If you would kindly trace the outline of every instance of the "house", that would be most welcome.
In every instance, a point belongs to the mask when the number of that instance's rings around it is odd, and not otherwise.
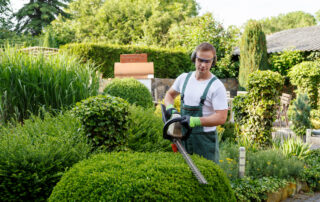
[[[281,52],[287,49],[290,49],[303,51],[307,52],[320,51],[320,25],[316,25],[318,26],[314,26],[285,30],[266,36],[267,44],[267,52],[270,53]],[[237,56],[240,55],[240,51],[238,46],[234,51],[233,55]]]

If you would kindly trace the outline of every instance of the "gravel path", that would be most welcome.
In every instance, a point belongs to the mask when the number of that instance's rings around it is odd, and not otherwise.
[[[320,202],[320,192],[316,192],[314,193],[297,194],[294,197],[290,198],[288,198],[282,202]]]

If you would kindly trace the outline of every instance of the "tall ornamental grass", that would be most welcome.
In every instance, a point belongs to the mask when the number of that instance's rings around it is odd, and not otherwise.
[[[2,122],[7,122],[9,119],[14,118],[20,121],[29,117],[31,113],[37,113],[40,107],[47,109],[55,110],[68,107],[81,100],[97,94],[99,86],[99,81],[92,64],[81,64],[76,57],[63,54],[51,56],[46,56],[42,55],[34,56],[21,52],[13,48],[7,48],[5,51],[0,53],[0,118]]]

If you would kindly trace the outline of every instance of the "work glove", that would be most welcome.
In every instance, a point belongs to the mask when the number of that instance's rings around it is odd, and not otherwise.
[[[201,124],[200,117],[195,117],[189,116],[185,115],[187,116],[182,116],[182,119],[181,124],[187,128],[193,128],[197,126],[201,126]]]
[[[179,113],[177,111],[172,104],[168,104],[170,105],[166,106],[166,113],[165,111],[166,120],[172,119],[171,118],[172,114],[175,113]]]

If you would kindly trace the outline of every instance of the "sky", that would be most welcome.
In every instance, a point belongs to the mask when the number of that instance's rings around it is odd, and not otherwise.
[[[246,21],[250,19],[254,19],[258,20],[264,18],[273,16],[277,16],[282,13],[285,14],[289,12],[298,11],[303,11],[310,14],[314,15],[320,8],[320,0],[219,0],[196,0],[201,8],[200,15],[206,12],[210,12],[213,13],[213,16],[226,27],[230,25],[234,25],[239,26],[243,25]]]
[[[289,12],[298,11],[303,11],[309,13],[313,15],[320,9],[320,0],[218,0],[196,0],[201,7],[200,11],[200,15],[209,12],[213,13],[213,16],[226,27],[230,25],[234,25],[239,26],[243,25],[247,20],[252,19],[260,19],[273,16],[277,16],[282,13],[285,14]],[[21,7],[25,3],[29,0],[11,0],[14,11]]]

